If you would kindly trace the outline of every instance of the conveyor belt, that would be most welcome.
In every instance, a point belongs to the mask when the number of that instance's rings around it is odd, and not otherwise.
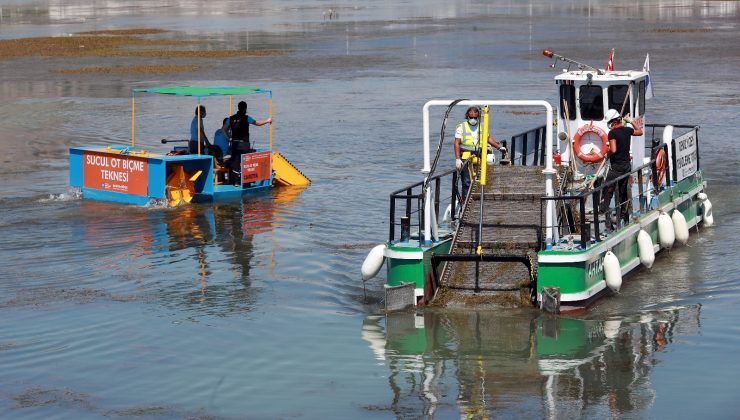
[[[524,166],[490,166],[483,196],[482,258],[475,258],[480,217],[480,186],[476,179],[463,209],[462,216],[453,240],[449,259],[477,259],[478,261],[448,261],[444,264],[440,277],[440,287],[435,296],[434,305],[452,307],[512,307],[530,305],[530,287],[535,271],[536,257],[541,241],[541,206],[540,197],[545,194],[545,181],[542,167]]]

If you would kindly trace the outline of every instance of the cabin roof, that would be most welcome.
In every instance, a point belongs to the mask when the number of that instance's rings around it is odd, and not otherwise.
[[[555,76],[555,80],[587,81],[590,74],[593,82],[614,82],[636,80],[644,77],[648,75],[649,72],[632,70],[616,71],[607,71],[600,75],[596,71],[588,70],[575,70],[564,72]]]
[[[197,86],[166,86],[164,87],[140,88],[131,89],[133,93],[144,93],[163,94],[181,96],[192,96],[196,97],[217,96],[228,96],[245,95],[261,93],[267,93],[271,95],[270,90],[253,87],[219,87]]]

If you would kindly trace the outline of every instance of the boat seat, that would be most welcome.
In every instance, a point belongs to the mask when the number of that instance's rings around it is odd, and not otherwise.
[[[221,184],[221,178],[222,180],[224,174],[228,174],[230,169],[226,166],[219,163],[217,159],[213,158],[214,169],[214,173],[215,179],[217,186],[220,182]]]

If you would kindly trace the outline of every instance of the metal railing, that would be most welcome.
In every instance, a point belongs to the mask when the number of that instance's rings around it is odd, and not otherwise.
[[[672,184],[671,169],[676,162],[669,162],[669,167],[665,168],[663,183],[657,184],[656,167],[656,152],[662,148],[668,157],[668,144],[661,144],[650,149],[652,157],[649,162],[608,182],[604,182],[589,191],[579,194],[549,197],[541,197],[541,204],[544,208],[546,201],[554,201],[557,214],[555,221],[559,239],[568,236],[571,240],[574,236],[579,237],[579,244],[568,244],[569,248],[587,249],[590,244],[594,244],[602,240],[601,225],[603,221],[605,229],[611,226],[615,230],[629,223],[632,219],[652,210],[652,199],[657,196],[661,189]],[[614,204],[606,203],[606,209],[603,213],[599,211],[601,197],[607,188],[613,188]],[[637,197],[632,197],[633,188],[629,185],[630,179],[636,180],[637,190]],[[623,197],[618,184],[627,182],[627,196]],[[541,217],[540,223],[543,230],[547,228]],[[610,217],[614,213],[614,220]]]
[[[511,136],[509,152],[512,164],[516,165],[517,163],[522,166],[544,166],[545,154],[545,134],[546,126],[542,125],[533,129]],[[532,144],[532,149],[529,151],[529,144]],[[532,156],[531,160],[528,158]]]
[[[390,193],[389,232],[389,242],[395,241],[397,226],[400,226],[400,238],[401,242],[410,240],[410,226],[417,226],[420,232],[424,224],[424,214],[422,205],[424,197],[423,185],[425,181],[421,181]],[[433,189],[433,211],[439,221],[440,206],[448,203],[451,207],[451,220],[455,220],[457,213],[456,205],[462,202],[458,189],[458,172],[454,169],[429,178],[429,184]],[[443,193],[443,179],[451,177],[451,185],[449,198],[440,199]],[[402,202],[403,213],[398,219],[396,214],[398,201]],[[412,225],[411,221],[412,215],[417,217],[416,223]]]

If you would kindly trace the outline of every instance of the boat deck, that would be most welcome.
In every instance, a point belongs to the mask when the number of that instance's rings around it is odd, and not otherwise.
[[[481,196],[479,183],[475,181],[464,206],[462,214],[452,245],[450,254],[455,258],[468,259],[468,261],[446,261],[440,277],[440,287],[433,301],[434,305],[449,307],[480,307],[488,305],[499,307],[531,306],[529,288],[540,242],[540,228],[542,212],[540,198],[544,193],[545,179],[540,166],[490,166],[483,195],[483,226],[480,244],[482,258],[476,258],[481,210],[480,204]]]

